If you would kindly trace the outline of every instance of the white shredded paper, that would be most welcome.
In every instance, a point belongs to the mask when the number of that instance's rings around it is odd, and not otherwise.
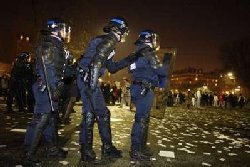
[[[59,161],[60,164],[64,165],[68,165],[70,163],[67,161]]]
[[[16,132],[20,132],[25,133],[26,131],[26,129],[12,129],[9,131]]]
[[[169,158],[175,158],[175,156],[174,152],[170,151],[160,151],[159,154],[159,156],[161,156]]]

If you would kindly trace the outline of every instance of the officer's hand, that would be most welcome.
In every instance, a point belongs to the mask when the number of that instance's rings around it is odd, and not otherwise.
[[[128,55],[127,58],[129,62],[133,62],[137,60],[139,58],[143,56],[142,54],[138,53],[132,53]]]

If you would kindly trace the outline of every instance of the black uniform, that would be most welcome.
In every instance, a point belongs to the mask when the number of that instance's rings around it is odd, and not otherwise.
[[[33,95],[31,94],[30,93],[30,83],[34,82],[33,81],[33,70],[31,64],[24,58],[20,55],[15,61],[12,68],[11,73],[11,77],[9,83],[9,89],[7,99],[7,107],[8,111],[12,111],[13,98],[15,98],[19,111],[21,112],[26,110],[26,107],[28,107],[28,109],[32,108],[32,103],[28,103],[28,106],[27,103],[29,101],[26,101],[32,99]],[[27,95],[26,93],[27,91],[28,93]]]
[[[36,50],[36,72],[38,77],[36,81],[33,85],[33,91],[35,99],[34,115],[30,126],[28,126],[25,142],[30,145],[28,152],[28,158],[33,161],[35,156],[35,155],[40,140],[43,134],[47,143],[48,152],[46,153],[50,156],[65,156],[62,150],[57,148],[57,127],[58,105],[58,100],[62,92],[63,88],[63,83],[61,79],[63,75],[63,71],[65,62],[65,59],[63,47],[63,41],[58,37],[51,35],[48,31],[42,35],[41,40]],[[28,140],[31,143],[27,143]]]

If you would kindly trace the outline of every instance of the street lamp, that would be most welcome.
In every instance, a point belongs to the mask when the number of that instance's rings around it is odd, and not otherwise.
[[[229,78],[230,79],[235,79],[235,77],[233,73],[232,72],[228,72],[227,75]]]

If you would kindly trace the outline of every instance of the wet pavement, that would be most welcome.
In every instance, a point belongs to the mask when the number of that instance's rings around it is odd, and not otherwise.
[[[189,111],[183,106],[167,108],[164,119],[151,118],[148,144],[154,152],[154,156],[150,163],[142,164],[132,164],[129,159],[130,141],[130,136],[134,113],[127,108],[120,108],[117,106],[109,106],[111,113],[111,122],[114,145],[123,151],[123,158],[99,166],[109,166],[113,167],[124,166],[174,166],[172,167],[186,166],[190,167],[197,166],[228,166],[237,167],[250,166],[250,111],[246,109],[241,110],[237,109],[231,110],[208,108],[200,109],[192,109]],[[0,104],[0,166],[24,166],[24,149],[23,142],[27,124],[30,122],[32,114],[15,112],[9,113],[4,112],[5,108],[4,104]],[[61,124],[59,130],[59,144],[66,150],[68,150],[68,155],[65,159],[47,158],[44,155],[43,147],[41,146],[38,154],[42,161],[42,166],[96,166],[92,164],[85,164],[80,161],[79,144],[79,126],[81,119],[81,103],[77,103],[74,108],[77,111],[71,115],[72,122],[68,125]],[[101,145],[98,130],[95,123],[94,134],[94,149],[99,159],[100,156],[100,149]]]

